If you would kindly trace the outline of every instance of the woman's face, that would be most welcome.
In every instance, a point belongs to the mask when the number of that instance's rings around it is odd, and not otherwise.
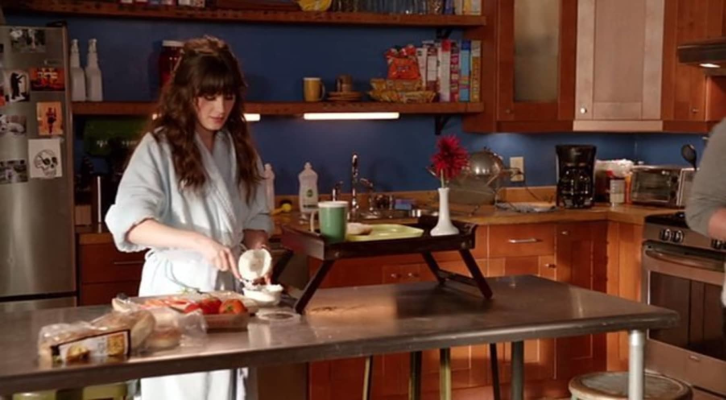
[[[195,106],[198,127],[202,128],[210,132],[215,132],[219,130],[224,126],[235,103],[236,95],[226,95],[220,94],[212,96],[210,95],[197,97]]]

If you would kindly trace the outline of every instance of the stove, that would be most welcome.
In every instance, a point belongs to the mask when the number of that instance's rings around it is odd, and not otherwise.
[[[724,264],[726,260],[726,246],[723,241],[713,240],[688,228],[684,212],[652,216],[645,219],[642,255],[642,298],[647,304],[670,309],[680,313],[680,324],[675,328],[649,331],[646,341],[646,369],[688,382],[696,388],[726,397],[726,315],[722,300],[722,290],[724,283]]]
[[[713,256],[720,257],[716,254],[721,254],[726,255],[726,242],[719,240],[714,240],[691,230],[687,225],[684,211],[671,214],[655,215],[646,217],[645,221],[644,240],[671,245],[680,246],[703,250],[717,252]]]

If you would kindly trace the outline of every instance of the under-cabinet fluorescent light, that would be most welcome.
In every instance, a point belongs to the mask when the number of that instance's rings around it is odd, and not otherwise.
[[[716,64],[710,63],[701,63],[700,66],[704,68],[720,68],[720,66]]]
[[[261,120],[261,115],[256,113],[252,114],[245,113],[244,116],[246,121],[249,122],[257,122]],[[155,120],[159,117],[157,113],[153,113],[151,118],[153,119],[151,120]]]
[[[384,120],[397,119],[400,117],[400,113],[396,112],[361,112],[345,113],[339,112],[341,113],[305,113],[302,117],[306,120]]]
[[[244,116],[246,121],[249,122],[257,122],[261,120],[261,114],[256,114],[258,113],[252,114],[245,113]]]

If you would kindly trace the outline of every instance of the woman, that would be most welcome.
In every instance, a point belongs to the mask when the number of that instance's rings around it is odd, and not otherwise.
[[[241,243],[248,248],[259,248],[266,245],[272,226],[267,210],[261,175],[262,163],[253,145],[243,114],[242,96],[245,85],[238,63],[225,43],[215,38],[207,37],[188,41],[173,76],[164,88],[157,110],[159,117],[152,122],[152,133],[145,135],[134,152],[119,186],[115,204],[108,211],[106,222],[119,250],[129,252],[149,249],[143,269],[139,296],[176,294],[190,288],[205,291],[234,289],[238,272],[236,268]],[[141,380],[142,397],[146,400],[159,399],[219,400],[230,399],[243,390],[234,371],[227,370]]]

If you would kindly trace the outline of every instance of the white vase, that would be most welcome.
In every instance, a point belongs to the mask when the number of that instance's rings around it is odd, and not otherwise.
[[[449,201],[449,188],[438,188],[439,196],[439,212],[437,225],[431,230],[431,236],[437,236],[454,235],[459,233],[459,230],[453,224],[450,218]]]

